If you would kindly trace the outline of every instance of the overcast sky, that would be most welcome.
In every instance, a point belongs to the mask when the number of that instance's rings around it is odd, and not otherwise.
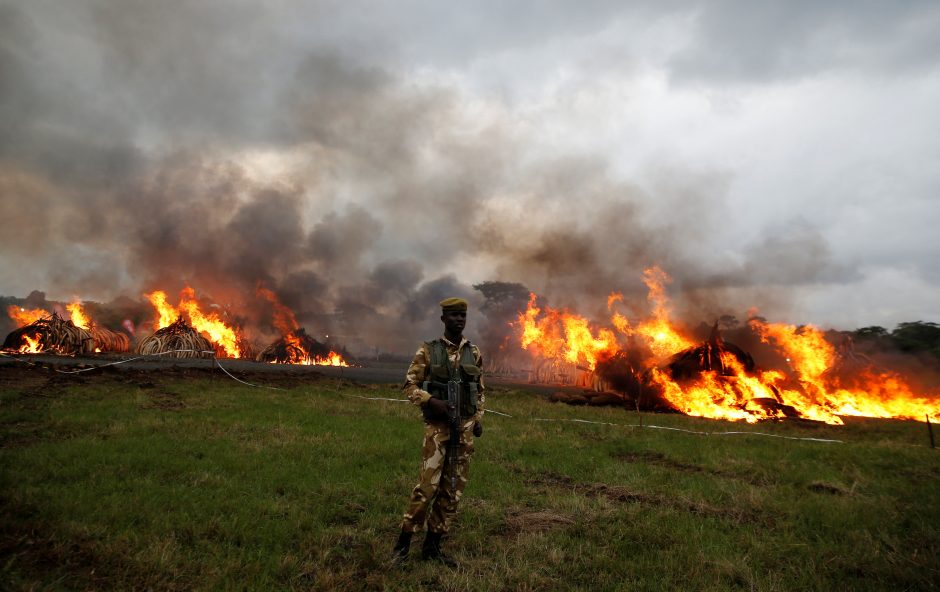
[[[771,320],[846,328],[940,318],[940,3],[927,1],[541,1],[419,2],[175,0],[0,1],[0,294],[22,296],[37,288],[54,298],[107,299],[187,283],[220,301],[236,302],[263,280],[303,315],[339,310],[396,323],[420,318],[439,295],[474,293],[470,286],[484,280],[519,281],[552,301],[598,315],[614,289],[643,304],[642,268],[656,263],[675,278],[670,288],[680,310],[703,317],[757,308]]]

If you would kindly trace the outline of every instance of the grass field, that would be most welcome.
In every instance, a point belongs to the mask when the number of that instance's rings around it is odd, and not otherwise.
[[[844,443],[826,443],[744,435],[700,435],[645,428],[532,420],[537,417],[634,424],[640,416],[622,409],[567,407],[526,391],[494,388],[489,406],[514,417],[487,416],[458,521],[444,547],[462,563],[456,571],[416,560],[399,569],[386,568],[404,505],[417,476],[421,430],[418,411],[407,404],[356,398],[401,396],[394,385],[360,385],[341,380],[257,377],[286,390],[251,389],[217,373],[128,371],[71,377],[46,370],[0,366],[0,588],[16,590],[307,590],[927,590],[940,588],[940,455],[929,447],[924,423],[856,420],[841,428],[804,423],[741,425],[670,415],[643,414],[642,423],[704,431],[756,431],[796,437],[837,438]]]

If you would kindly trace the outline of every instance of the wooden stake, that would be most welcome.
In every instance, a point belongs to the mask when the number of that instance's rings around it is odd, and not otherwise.
[[[935,448],[935,443],[932,425],[929,418],[929,414],[925,414],[926,422],[928,429],[929,436],[930,442],[931,449]]]

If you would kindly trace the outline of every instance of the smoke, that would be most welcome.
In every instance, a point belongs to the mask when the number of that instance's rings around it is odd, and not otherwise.
[[[213,2],[165,2],[129,2],[117,7],[87,1],[68,8],[72,38],[61,21],[37,7],[28,12],[10,4],[0,5],[0,211],[4,224],[0,285],[6,293],[41,288],[59,298],[113,299],[160,288],[172,294],[186,285],[229,311],[257,336],[272,334],[267,305],[254,294],[258,282],[274,291],[312,335],[331,335],[354,351],[407,351],[440,332],[437,301],[450,296],[466,296],[478,312],[487,299],[471,285],[485,281],[512,282],[588,315],[603,316],[608,293],[620,290],[638,311],[645,303],[642,269],[659,264],[677,280],[674,287],[690,320],[762,304],[769,281],[776,287],[770,302],[785,301],[786,284],[813,282],[829,271],[825,240],[811,230],[758,240],[745,260],[727,263],[724,254],[702,257],[702,250],[737,239],[711,236],[729,213],[722,202],[730,180],[720,171],[675,170],[634,180],[614,172],[607,157],[539,145],[537,133],[499,103],[473,98],[443,78],[408,78],[331,47],[293,47],[281,14],[243,5],[221,11]],[[500,309],[499,322],[472,316],[467,333],[486,332],[487,347],[499,347],[506,309]],[[231,31],[254,31],[244,39],[233,39]]]

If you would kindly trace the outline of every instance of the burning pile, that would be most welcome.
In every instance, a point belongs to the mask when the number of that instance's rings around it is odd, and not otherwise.
[[[256,358],[257,361],[271,363],[309,365],[349,366],[341,354],[334,351],[328,346],[320,343],[306,333],[305,329],[300,327],[292,311],[281,303],[273,292],[259,285],[257,289],[258,294],[269,301],[273,307],[275,327],[282,333],[282,337],[260,352]]]
[[[65,320],[54,312],[11,332],[5,339],[2,349],[19,353],[37,353],[48,352],[67,355],[90,353],[94,352],[94,339],[88,331],[77,326],[70,320]],[[12,317],[14,312],[10,311]]]
[[[808,326],[797,328],[752,318],[747,325],[765,345],[772,347],[782,362],[780,369],[760,370],[749,353],[723,340],[715,325],[708,340],[697,345],[682,334],[669,320],[670,307],[663,288],[669,277],[654,267],[644,274],[653,314],[651,318],[634,325],[612,308],[623,296],[613,293],[608,300],[612,328],[593,328],[587,319],[564,310],[536,307],[536,295],[531,295],[528,309],[518,317],[519,344],[532,355],[535,368],[532,379],[539,382],[573,382],[599,390],[613,389],[650,409],[665,406],[692,416],[749,421],[796,416],[833,424],[842,424],[841,415],[922,419],[927,415],[940,418],[940,410],[933,392],[930,398],[916,395],[908,381],[898,374],[859,362],[856,356],[849,365],[818,329]],[[852,373],[838,370],[851,365]],[[557,380],[558,374],[568,379]]]
[[[348,366],[342,355],[332,350],[326,345],[322,344],[307,334],[303,328],[298,328],[273,343],[257,355],[256,360],[261,362],[287,364],[316,365]]]
[[[188,343],[192,345],[206,343],[207,347],[201,346],[182,349],[216,350],[217,355],[235,358],[243,357],[249,347],[241,337],[238,331],[227,324],[214,312],[204,313],[201,309],[193,289],[187,286],[181,291],[179,307],[169,304],[165,291],[156,291],[145,295],[153,305],[158,315],[154,325],[155,333],[138,347],[139,353],[159,353],[181,348],[169,344]],[[182,320],[184,315],[189,319],[189,324]],[[144,352],[144,343],[147,349],[152,351]]]
[[[215,349],[209,341],[180,317],[168,325],[157,330],[150,336],[141,341],[137,349],[137,353],[144,355],[166,354],[171,357],[180,358],[211,357]]]
[[[85,329],[94,338],[94,352],[112,352],[121,353],[130,351],[130,339],[126,334],[113,331],[97,324],[88,318],[79,302],[74,302],[65,306],[70,314],[72,323],[76,326]]]

